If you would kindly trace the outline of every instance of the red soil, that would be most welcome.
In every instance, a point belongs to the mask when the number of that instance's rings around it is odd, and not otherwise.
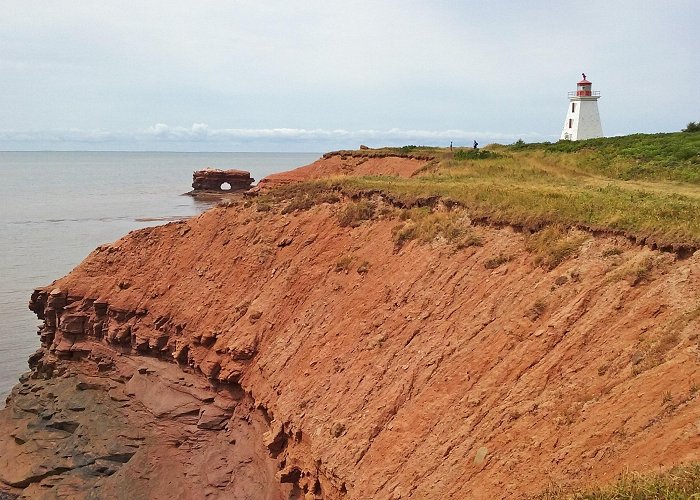
[[[390,175],[405,177],[410,177],[423,167],[429,160],[422,158],[399,156],[381,156],[332,154],[327,155],[313,163],[290,171],[271,175],[266,177],[259,182],[258,188],[267,188],[302,181],[341,176]]]

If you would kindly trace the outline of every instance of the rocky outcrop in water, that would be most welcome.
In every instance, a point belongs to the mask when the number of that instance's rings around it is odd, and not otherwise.
[[[196,195],[204,192],[220,192],[224,193],[248,190],[254,181],[249,172],[245,171],[232,169],[228,170],[212,169],[197,170],[193,174],[193,181],[192,186],[194,190],[187,194]]]

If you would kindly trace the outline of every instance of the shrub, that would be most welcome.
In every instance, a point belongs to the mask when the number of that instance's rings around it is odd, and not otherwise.
[[[328,192],[330,193],[323,193],[318,197],[318,201],[319,203],[323,203],[334,204],[340,202],[340,198],[338,195]]]
[[[561,275],[556,278],[554,282],[556,286],[560,286],[565,284],[567,283],[569,279],[567,276],[563,275]]]
[[[360,274],[365,274],[369,271],[370,265],[369,261],[364,260],[366,261],[361,262],[357,269],[357,273]]]
[[[619,267],[611,276],[611,280],[616,281],[624,279],[633,287],[652,279],[652,273],[655,263],[654,256],[648,253],[643,253],[632,258]]]
[[[654,338],[646,339],[642,344],[642,351],[637,359],[633,360],[632,373],[636,375],[655,367],[666,361],[668,352],[679,344],[680,340],[680,336],[679,331],[674,328],[670,327],[665,329],[658,338]]]
[[[409,241],[415,239],[416,229],[416,225],[408,223],[409,224],[400,224],[392,228],[392,238],[396,246],[400,248]]]
[[[483,241],[481,237],[477,235],[470,233],[462,239],[457,243],[457,249],[462,249],[474,246],[483,246]]]
[[[569,257],[575,253],[586,238],[583,234],[570,234],[563,226],[553,225],[542,230],[527,237],[525,243],[525,249],[535,255],[535,264],[548,270],[552,270]]]
[[[403,210],[399,213],[399,219],[403,221],[411,220],[415,221],[419,221],[431,214],[431,210],[426,207],[418,207],[420,208],[415,208]]]
[[[602,255],[605,259],[605,257],[621,255],[624,251],[618,247],[613,247],[607,249],[602,252]]]
[[[681,130],[683,131],[681,132],[696,132],[700,131],[700,122],[689,122],[686,128]]]
[[[455,152],[453,158],[458,161],[471,160],[478,160],[496,158],[503,156],[491,151],[486,150],[472,149],[460,149]]]
[[[363,221],[372,219],[375,211],[375,207],[370,201],[359,201],[348,205],[342,210],[338,217],[340,226],[344,227],[349,226],[356,226]]]
[[[415,239],[423,243],[428,243],[439,237],[443,238],[450,243],[457,241],[465,234],[465,229],[460,219],[462,214],[455,212],[430,212],[430,210],[425,208],[404,210],[398,217],[405,222],[393,228],[392,233],[395,244],[399,247],[411,240]]]
[[[282,210],[282,214],[286,214],[291,213],[298,211],[303,211],[308,210],[313,207],[315,203],[314,199],[310,196],[306,195],[307,196],[298,196],[292,199]]]
[[[700,489],[700,464],[687,464],[674,467],[667,471],[659,473],[643,474],[636,472],[625,471],[617,479],[615,483],[604,487],[597,487],[583,491],[574,492],[552,486],[546,491],[535,497],[544,500],[562,500],[566,499],[581,500],[585,499],[608,500],[675,500],[697,498],[697,493]]]
[[[537,320],[545,311],[547,307],[546,302],[542,299],[537,299],[529,310],[527,316],[533,321]]]
[[[485,269],[494,269],[509,261],[511,257],[500,254],[498,256],[488,259],[484,264]]]
[[[335,267],[335,272],[341,272],[348,271],[350,268],[355,258],[355,257],[351,255],[347,255],[342,257],[337,260]]]

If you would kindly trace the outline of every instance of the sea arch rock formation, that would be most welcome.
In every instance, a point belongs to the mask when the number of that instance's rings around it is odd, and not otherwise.
[[[194,172],[192,185],[193,191],[189,194],[196,194],[204,191],[209,192],[225,192],[243,191],[248,190],[254,181],[249,172],[247,171],[232,169],[227,170],[215,169],[202,169]]]

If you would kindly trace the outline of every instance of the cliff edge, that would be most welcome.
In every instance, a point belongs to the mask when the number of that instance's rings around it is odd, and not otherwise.
[[[583,231],[560,230],[554,242],[537,246],[536,235],[475,223],[466,211],[436,202],[418,214],[376,194],[353,200],[340,196],[294,212],[284,201],[242,201],[215,208],[196,218],[133,232],[113,244],[99,247],[67,276],[34,293],[29,307],[42,319],[42,348],[30,361],[33,371],[14,389],[0,415],[0,480],[8,492],[34,498],[53,495],[158,498],[207,495],[224,498],[517,498],[543,491],[549,484],[572,485],[607,482],[624,469],[650,471],[700,459],[700,409],[697,404],[700,373],[699,317],[700,253],[681,257],[635,245],[623,237],[596,237]],[[548,252],[563,240],[571,249],[553,260]]]

